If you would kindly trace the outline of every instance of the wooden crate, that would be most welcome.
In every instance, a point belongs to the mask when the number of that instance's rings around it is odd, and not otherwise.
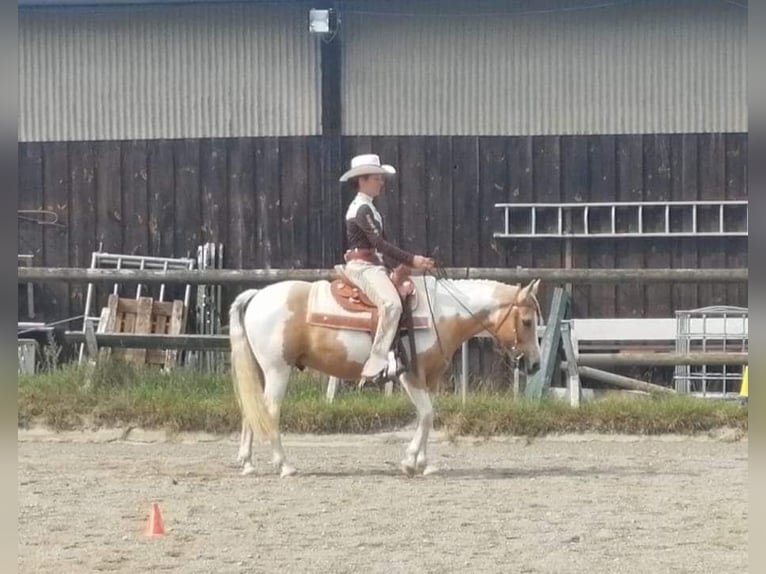
[[[177,300],[170,302],[158,302],[149,297],[141,297],[137,299],[122,298],[112,293],[108,300],[107,306],[102,309],[98,331],[106,333],[160,334],[179,335],[185,330],[186,315],[183,301]],[[111,357],[137,363],[162,366],[167,369],[176,367],[178,357],[178,350],[112,348],[100,350],[102,354],[111,354]]]

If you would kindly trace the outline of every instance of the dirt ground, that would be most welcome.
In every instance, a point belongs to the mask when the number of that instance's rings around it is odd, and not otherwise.
[[[231,437],[184,436],[170,443],[157,433],[110,433],[56,435],[45,432],[19,431],[18,456],[19,500],[19,573],[149,572],[218,573],[265,572],[294,573],[501,572],[526,573],[741,573],[747,570],[747,439],[717,438],[560,437],[533,441],[460,439],[454,445],[436,435],[429,452],[440,473],[408,480],[397,468],[409,432],[370,436],[286,437],[287,455],[300,474],[285,480],[272,473],[264,446],[258,448],[259,473],[242,478],[233,464],[237,442]],[[167,532],[163,538],[146,538],[142,532],[152,500],[160,503]]]

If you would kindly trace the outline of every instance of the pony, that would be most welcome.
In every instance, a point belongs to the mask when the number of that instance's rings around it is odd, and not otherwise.
[[[279,429],[280,410],[292,369],[310,369],[341,379],[358,380],[371,347],[372,335],[368,330],[346,328],[342,322],[333,327],[310,322],[312,308],[316,308],[318,288],[329,294],[330,282],[279,281],[261,289],[248,289],[238,295],[229,308],[232,377],[242,416],[242,429],[237,460],[243,467],[242,474],[254,473],[252,454],[253,433],[271,444],[272,464],[281,477],[292,476],[297,470],[286,458]],[[435,471],[428,464],[426,447],[434,416],[431,394],[437,390],[454,354],[463,342],[483,332],[494,338],[497,345],[531,375],[539,369],[541,354],[537,332],[540,307],[536,297],[540,279],[534,280],[524,287],[490,280],[446,280],[427,275],[412,275],[418,312],[431,320],[414,330],[417,371],[404,373],[396,377],[417,410],[417,427],[399,467],[408,476]],[[404,343],[405,355],[411,359],[409,346]]]

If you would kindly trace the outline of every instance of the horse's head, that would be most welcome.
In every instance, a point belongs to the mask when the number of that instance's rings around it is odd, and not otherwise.
[[[519,366],[529,374],[535,373],[540,368],[541,354],[537,333],[537,325],[539,316],[541,312],[536,296],[540,280],[536,279],[526,286],[517,290],[514,298],[507,305],[503,305],[489,317],[494,328],[493,333],[500,343],[510,351],[512,358],[519,361]]]

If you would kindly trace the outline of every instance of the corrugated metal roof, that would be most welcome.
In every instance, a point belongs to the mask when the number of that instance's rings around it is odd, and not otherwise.
[[[563,10],[520,10],[529,3],[477,2],[355,2],[342,5],[343,86],[344,134],[547,134],[747,131],[746,80],[746,10],[718,1],[638,2],[582,0]],[[20,141],[166,138],[317,134],[320,130],[319,40],[307,32],[306,11],[309,4],[283,5],[138,6],[122,9],[23,11],[19,14],[20,112]]]
[[[127,11],[61,12],[23,12],[19,14],[20,141],[53,141],[256,136],[265,135],[302,135],[319,133],[320,112],[317,40],[306,32],[306,12],[300,7],[257,7],[244,5],[157,7]]]
[[[408,3],[371,3],[343,13],[343,132],[357,135],[458,134],[507,135],[747,131],[746,79],[747,11],[719,0],[615,3],[601,9],[518,14],[499,3],[488,14],[454,11],[438,14],[421,12]]]

